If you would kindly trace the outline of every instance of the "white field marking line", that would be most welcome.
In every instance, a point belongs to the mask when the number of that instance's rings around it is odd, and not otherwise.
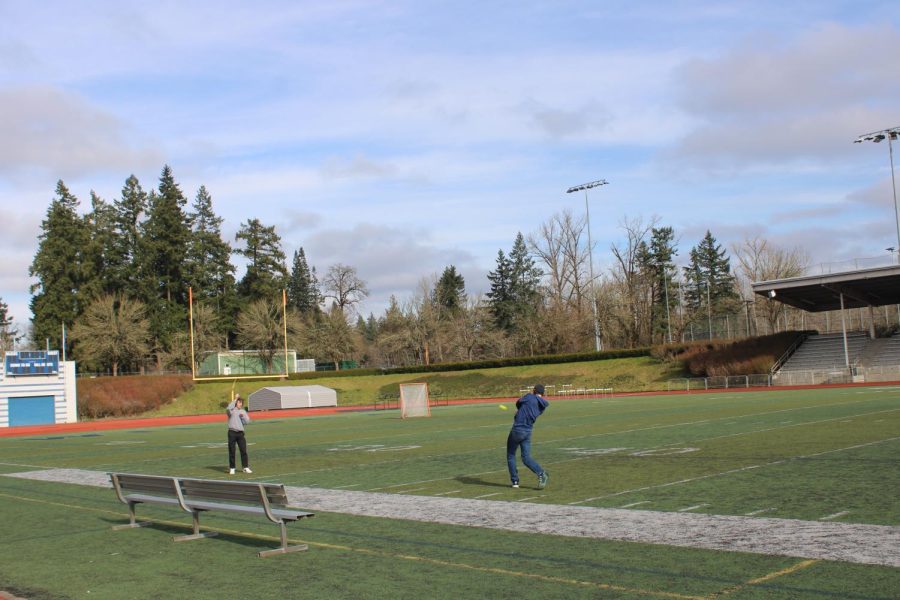
[[[355,484],[350,484],[338,486],[334,486],[330,489],[342,489],[356,487],[360,485],[359,483],[353,483]]]
[[[839,518],[846,515],[852,511],[841,511],[836,513],[826,516],[820,518],[819,521],[827,521]]]
[[[411,489],[401,490],[398,493],[402,494],[416,492],[416,491],[420,491],[426,489],[425,487],[421,487],[419,488],[415,488]]]
[[[5,466],[24,467],[34,469],[53,469],[58,467],[49,467],[45,465],[35,465],[18,463],[0,462],[0,465]]]
[[[530,500],[542,498],[546,496],[547,495],[540,495],[536,496],[528,497],[520,499],[514,501],[516,502],[525,502]]]
[[[765,509],[761,509],[754,511],[746,513],[745,514],[744,516],[755,516],[769,512],[777,510],[776,508],[763,508]]]
[[[680,509],[676,512],[688,512],[709,506],[711,506],[707,503],[704,503],[700,504]]]
[[[640,505],[645,504],[651,503],[651,501],[638,501],[640,502],[636,502],[624,505],[618,508],[620,508],[625,509]]]
[[[497,492],[493,493],[485,494],[473,497],[473,499],[478,499],[490,497],[498,495],[500,495],[503,493]]]
[[[900,440],[900,437],[886,439],[848,447],[830,450],[813,454],[790,457],[780,460],[767,463],[757,464],[691,478],[627,490],[605,495],[567,503],[570,505],[577,505],[596,500],[614,497],[635,492],[668,487],[685,483],[689,483],[720,476],[743,472],[749,470],[781,464],[797,460],[804,459],[831,453],[856,449],[886,442]]]
[[[459,490],[455,490],[444,492],[432,494],[435,496],[443,496],[460,493],[462,490],[457,489]]]

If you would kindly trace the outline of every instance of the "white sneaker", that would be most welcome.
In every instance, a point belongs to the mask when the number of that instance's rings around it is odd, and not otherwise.
[[[229,474],[232,475],[236,474],[235,473],[235,469],[234,468],[230,468],[229,470]]]
[[[244,467],[243,470],[244,473],[252,474],[252,470],[248,467]]]

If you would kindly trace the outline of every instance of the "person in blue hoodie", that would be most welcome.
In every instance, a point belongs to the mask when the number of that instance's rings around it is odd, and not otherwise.
[[[543,397],[545,390],[543,385],[538,384],[534,387],[533,392],[525,395],[516,402],[517,411],[514,417],[514,421],[507,440],[507,462],[513,489],[519,487],[519,480],[516,462],[516,455],[517,449],[521,448],[522,463],[538,476],[538,489],[544,489],[548,483],[549,475],[531,456],[531,435],[535,421],[550,404]]]

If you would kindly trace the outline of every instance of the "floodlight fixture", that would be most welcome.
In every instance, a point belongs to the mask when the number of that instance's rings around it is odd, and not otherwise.
[[[882,130],[861,135],[853,143],[860,143],[864,141],[870,141],[878,143],[886,139],[888,140],[892,183],[893,197],[895,212],[895,219],[897,238],[897,248],[900,249],[900,209],[898,206],[896,184],[894,169],[892,142],[900,139],[900,126]],[[897,259],[900,263],[900,252],[897,252]]]
[[[571,187],[565,193],[571,193],[579,191],[586,190],[608,184],[607,180],[599,180]]]
[[[594,323],[595,349],[598,352],[602,350],[596,301],[596,295],[594,287],[594,277],[592,257],[593,251],[591,236],[590,217],[588,199],[588,190],[590,189],[608,184],[607,180],[602,179],[595,181],[571,187],[565,193],[571,193],[579,191],[585,191],[585,197],[586,222],[588,231],[588,241],[591,299],[593,319]]]

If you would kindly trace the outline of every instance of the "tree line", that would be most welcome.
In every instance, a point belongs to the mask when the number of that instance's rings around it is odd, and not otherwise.
[[[38,248],[28,273],[37,281],[31,288],[31,345],[64,348],[83,370],[116,372],[191,368],[191,341],[187,325],[191,289],[195,364],[208,352],[230,349],[255,349],[270,366],[288,331],[288,345],[301,355],[337,365],[348,358],[376,367],[592,350],[597,336],[605,348],[626,348],[710,336],[730,317],[737,334],[741,315],[746,312],[746,334],[751,334],[749,281],[801,274],[808,260],[798,250],[784,251],[756,238],[734,248],[740,273],[734,271],[729,254],[709,231],[689,252],[686,266],[676,266],[679,241],[673,228],[639,218],[622,222],[623,241],[610,245],[613,267],[594,275],[590,270],[585,218],[566,211],[554,215],[527,236],[518,232],[509,251],[498,250],[494,269],[487,274],[489,289],[484,295],[468,294],[465,281],[454,265],[447,265],[441,274],[423,277],[415,293],[406,299],[393,296],[383,314],[363,316],[355,308],[370,294],[366,283],[351,265],[329,265],[321,279],[300,245],[289,264],[276,228],[251,217],[240,225],[233,244],[222,238],[222,218],[215,214],[211,193],[202,185],[190,203],[166,165],[155,188],[146,191],[133,174],[125,181],[119,197],[110,202],[91,192],[89,211],[79,214],[80,202],[60,180],[41,226]],[[752,302],[755,330],[760,316],[774,332],[783,306]],[[8,349],[20,337],[0,300],[0,342]],[[232,257],[243,256],[247,268],[239,280]],[[281,306],[284,289],[287,311]]]

